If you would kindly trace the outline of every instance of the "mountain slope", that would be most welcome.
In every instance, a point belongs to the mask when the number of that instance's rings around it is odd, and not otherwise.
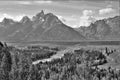
[[[58,17],[51,13],[49,13],[45,14],[42,9],[42,11],[34,16],[33,16],[32,20],[26,16],[24,16],[20,22],[14,22],[13,20],[5,19],[0,23],[0,27],[1,31],[0,37],[5,40],[8,41],[35,41],[48,40],[57,41],[55,40],[61,41],[65,41],[63,40],[69,41],[74,40],[76,41],[81,40],[85,40],[85,37],[84,37],[72,28],[71,28],[68,26],[62,23],[58,18]],[[2,31],[3,30],[5,31]]]
[[[39,13],[37,13],[34,17],[33,15],[32,21],[29,17],[25,16],[21,19],[22,20],[18,22],[11,20],[13,19],[4,18],[2,22],[0,22],[0,40],[11,41],[41,41],[45,40],[49,41],[72,41],[89,40],[120,40],[120,16],[116,16],[111,18],[100,20],[97,21],[93,23],[91,23],[91,25],[87,27],[81,27],[78,29],[74,29],[66,25],[60,20],[59,21],[58,17],[51,13],[49,13],[45,14],[43,10]]]
[[[76,29],[79,33],[85,36],[89,39],[96,40],[120,40],[120,16],[114,16],[116,17],[101,20],[96,21],[95,23],[91,23],[91,25],[87,27],[81,27],[78,29]]]
[[[32,21],[26,16],[24,16],[19,23],[21,26],[20,28],[17,28],[18,25],[14,26],[18,29],[14,30],[14,33],[13,33],[6,38],[6,40],[11,41],[19,41],[23,40],[24,37],[33,29],[32,26]]]
[[[37,39],[37,41],[42,40],[48,40],[57,41],[55,40],[61,41],[68,40],[66,41],[71,40],[81,40],[85,39],[85,38],[73,29],[67,26],[61,22],[58,18],[59,17],[57,17],[53,14],[51,13],[46,14],[42,15],[42,17],[40,17],[40,19],[39,23],[36,27],[26,38],[26,40],[36,41]]]
[[[75,31],[71,28],[63,24],[58,24],[60,25],[55,25],[44,32],[43,33],[41,37],[41,39],[46,40],[53,40],[57,41],[58,40],[62,41],[66,40],[67,41],[72,41],[70,40],[75,41],[84,40],[85,38],[77,32]]]

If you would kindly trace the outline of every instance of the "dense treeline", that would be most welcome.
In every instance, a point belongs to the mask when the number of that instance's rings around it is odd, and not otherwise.
[[[110,51],[110,53],[106,47],[105,51],[106,49],[106,55],[102,52],[98,50],[87,50],[83,49],[75,50],[74,52],[63,54],[65,55],[61,58],[51,60],[53,61],[47,62],[40,62],[39,64],[33,65],[32,62],[42,58],[39,58],[35,57],[35,54],[36,54],[36,56],[40,56],[41,54],[39,53],[37,53],[33,54],[33,51],[31,54],[29,51],[27,52],[23,50],[12,47],[11,49],[9,46],[8,48],[6,44],[0,43],[0,80],[120,80],[120,71],[119,69],[115,69],[111,67],[105,68],[101,68],[98,66],[108,63],[107,57],[106,56],[113,53],[113,51]],[[53,53],[51,51],[50,54],[54,55],[55,54],[54,50]],[[50,57],[51,55],[47,55]],[[44,54],[44,53],[43,52],[42,55]],[[45,55],[45,58],[47,57]],[[42,60],[44,57],[44,55],[43,57]],[[48,53],[49,54],[49,51]],[[33,58],[34,57],[34,60]]]

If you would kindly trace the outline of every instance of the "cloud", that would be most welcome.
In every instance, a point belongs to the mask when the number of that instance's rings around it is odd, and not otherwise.
[[[36,5],[36,4],[49,4],[52,3],[52,1],[44,1],[44,0],[39,1],[37,0],[36,2],[35,0],[32,1],[14,1],[13,3],[15,4],[20,4],[20,5]],[[12,2],[12,1],[11,2]]]
[[[93,11],[91,10],[84,10],[83,13],[84,16],[89,16],[93,14]]]
[[[114,9],[110,8],[106,8],[104,9],[100,9],[99,12],[100,15],[106,14],[114,12]]]
[[[78,24],[78,20],[79,20],[78,16],[70,15],[72,16],[67,16],[63,15],[65,16],[57,15],[58,18],[65,24],[74,28],[79,27],[77,26]]]
[[[20,21],[23,17],[24,16],[26,15],[24,14],[20,14],[16,16],[5,13],[0,13],[1,17],[0,15],[0,23],[5,17],[11,19],[12,19],[16,21]]]
[[[62,22],[66,22],[67,21],[63,16],[57,15],[57,16]]]
[[[17,16],[14,16],[14,20],[16,21],[20,21],[23,17],[24,15],[25,17],[25,14],[21,14]]]
[[[93,17],[94,13],[92,10],[83,10],[83,12],[81,13],[83,13],[81,17],[79,19],[79,15],[75,16],[77,15],[67,16],[63,16],[65,17],[58,15],[57,15],[60,20],[67,25],[73,27],[73,28],[77,28],[81,26],[88,26],[92,23],[90,22],[94,22],[97,20],[95,19],[97,18]]]
[[[14,18],[12,16],[7,14],[8,13],[3,13],[3,17],[10,18]]]
[[[8,18],[14,18],[12,16],[5,13],[0,13],[0,21],[2,21],[5,17]]]
[[[46,1],[42,0],[40,1],[33,1],[34,3],[41,4],[46,4],[47,3],[48,4],[53,2],[49,0],[50,1]]]
[[[90,22],[94,22],[96,20],[94,16],[93,18],[94,12],[91,10],[85,10],[84,9],[83,14],[80,18],[79,27],[82,26],[88,26],[92,23]]]
[[[30,1],[16,1],[16,3],[26,5],[31,5],[33,3]]]

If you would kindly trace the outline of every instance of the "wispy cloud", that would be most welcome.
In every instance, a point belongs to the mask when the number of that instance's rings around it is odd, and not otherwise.
[[[49,1],[42,0],[38,1],[39,0],[36,1],[16,1],[13,3],[17,4],[26,5],[30,5],[41,4],[51,4],[53,2],[49,0]]]
[[[32,3],[31,1],[16,1],[17,4],[29,5],[33,4]]]
[[[53,2],[49,0],[50,1],[46,1],[43,0],[39,1],[33,1],[33,3],[42,4],[49,4]]]
[[[100,15],[111,13],[115,11],[114,9],[110,8],[103,8],[105,9],[100,9],[99,12]]]

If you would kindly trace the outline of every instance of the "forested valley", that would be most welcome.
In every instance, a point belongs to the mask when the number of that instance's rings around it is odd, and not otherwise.
[[[119,68],[114,67],[108,65],[106,68],[104,65],[108,64],[113,61],[114,62],[109,56],[110,55],[112,55],[118,51],[114,50],[109,50],[109,48],[105,47],[104,50],[104,52],[100,50],[93,50],[81,48],[77,50],[74,50],[74,52],[66,52],[63,57],[49,61],[43,62],[42,61],[36,64],[33,64],[34,61],[39,60],[50,58],[53,55],[57,54],[57,52],[61,49],[57,48],[42,47],[36,46],[38,47],[33,46],[25,48],[17,48],[13,46],[9,46],[5,43],[0,42],[0,80],[120,80],[120,67]],[[120,66],[120,64],[119,60],[116,59],[115,62]],[[100,67],[103,66],[105,67]]]

